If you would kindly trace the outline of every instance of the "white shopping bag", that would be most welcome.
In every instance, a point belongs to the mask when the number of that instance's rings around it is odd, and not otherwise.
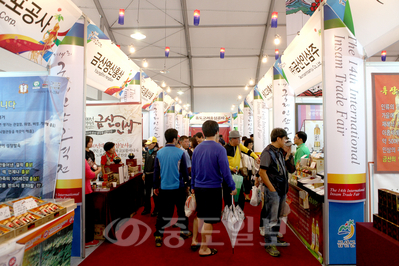
[[[252,206],[258,206],[261,201],[261,192],[260,188],[259,188],[255,186],[253,186],[252,189],[252,194],[251,198],[250,203]]]
[[[196,209],[196,204],[195,195],[193,194],[187,198],[185,205],[185,211],[186,217],[189,217]]]

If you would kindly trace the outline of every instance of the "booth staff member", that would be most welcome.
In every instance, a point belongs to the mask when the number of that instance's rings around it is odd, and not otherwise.
[[[307,138],[307,134],[305,132],[301,131],[300,131],[298,132],[297,132],[294,138],[294,144],[298,145],[297,146],[297,152],[296,150],[294,161],[295,159],[295,165],[298,163],[305,154],[307,156],[304,158],[309,158],[310,152],[308,148],[305,143],[306,143]]]
[[[115,143],[110,142],[106,142],[104,146],[105,153],[104,154],[101,158],[101,168],[103,176],[105,176],[105,170],[104,166],[114,164],[113,159],[118,156],[117,155],[115,151]]]
[[[89,164],[87,160],[85,160],[85,176],[86,180],[85,191],[85,229],[85,246],[86,248],[98,245],[99,241],[94,239],[94,201],[91,193],[93,192],[91,188],[91,184],[89,180],[96,179],[97,174],[102,170],[99,167],[94,173],[91,169]]]

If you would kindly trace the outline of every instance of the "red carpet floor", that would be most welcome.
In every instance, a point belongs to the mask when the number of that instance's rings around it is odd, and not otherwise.
[[[276,258],[269,255],[261,244],[263,240],[259,233],[259,226],[260,206],[254,207],[247,202],[244,211],[247,217],[239,234],[235,249],[233,254],[229,238],[223,223],[216,224],[214,227],[214,233],[212,239],[213,245],[209,246],[218,249],[218,254],[208,257],[199,257],[198,252],[194,252],[190,250],[191,238],[181,242],[175,237],[179,231],[177,228],[168,228],[164,236],[164,241],[170,236],[170,245],[177,245],[182,244],[182,247],[172,248],[165,245],[159,248],[155,247],[153,233],[155,229],[155,225],[156,217],[145,216],[139,215],[144,208],[140,208],[137,215],[132,218],[138,219],[149,226],[151,233],[147,239],[139,245],[136,245],[145,238],[144,236],[149,234],[145,226],[140,225],[140,232],[138,235],[137,225],[133,230],[133,226],[128,227],[123,234],[123,238],[131,241],[131,245],[127,246],[122,246],[105,242],[80,264],[81,266],[100,265],[186,265],[203,265],[207,263],[225,265],[271,265],[320,266],[321,264],[312,255],[302,243],[287,226],[284,240],[291,245],[288,247],[279,247],[282,256]],[[190,217],[190,231],[192,228],[192,223],[193,217]]]

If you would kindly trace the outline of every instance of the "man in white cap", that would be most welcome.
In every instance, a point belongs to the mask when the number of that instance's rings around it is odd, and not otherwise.
[[[151,214],[151,189],[153,188],[153,182],[154,164],[158,149],[158,145],[156,137],[150,137],[145,144],[148,145],[148,150],[145,154],[143,159],[145,162],[143,172],[143,180],[145,183],[144,209],[144,211],[140,214],[145,215],[150,213],[152,217],[157,216],[158,212],[157,206],[158,198],[155,194],[153,195],[154,205],[154,211]]]
[[[237,130],[234,130],[229,132],[229,142],[225,146],[229,163],[229,167],[232,174],[240,174],[240,165],[242,154],[240,153],[246,154],[252,157],[259,163],[260,161],[258,156],[254,152],[243,145],[240,141],[241,136]],[[231,191],[227,185],[223,182],[223,194],[225,205],[232,205],[231,194],[230,196]],[[243,189],[241,187],[238,203],[242,210],[244,208],[245,202],[245,198]]]

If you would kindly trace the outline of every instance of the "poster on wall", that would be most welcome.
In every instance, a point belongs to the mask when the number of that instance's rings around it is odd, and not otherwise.
[[[374,115],[373,119],[374,139],[374,153],[375,173],[399,173],[399,73],[372,73],[373,105]]]
[[[44,0],[26,1],[2,0],[0,4],[0,47],[43,66],[47,66],[51,58],[57,51],[58,46],[75,23],[81,17],[82,12],[72,1],[66,0],[48,1]]]
[[[86,108],[86,136],[91,136],[93,139],[93,145],[91,150],[95,153],[95,163],[100,166],[101,164],[101,156],[105,154],[104,145],[107,142],[111,142],[115,143],[116,153],[122,160],[125,164],[129,153],[133,153],[137,161],[137,165],[142,165],[142,118],[141,105],[138,103],[116,103],[114,104],[88,104]]]
[[[64,101],[68,84],[68,78],[44,76],[33,76],[29,77],[0,77],[0,202],[30,195],[42,198],[53,198],[55,188],[57,172],[59,168],[58,156],[63,129],[64,109]]]
[[[102,91],[107,94],[120,99],[123,93],[123,90],[129,88],[130,91],[137,88],[130,83],[136,79],[137,79],[139,83],[140,68],[128,58],[128,56],[118,47],[94,24],[88,24],[87,35],[86,61],[87,71],[87,84]]]
[[[292,89],[281,74],[281,69],[277,65],[277,61],[274,67],[274,82],[273,86],[274,104],[273,103],[274,115],[273,123],[274,128],[280,127],[286,130],[288,137],[291,141],[294,139],[295,133],[295,104],[294,93]]]

